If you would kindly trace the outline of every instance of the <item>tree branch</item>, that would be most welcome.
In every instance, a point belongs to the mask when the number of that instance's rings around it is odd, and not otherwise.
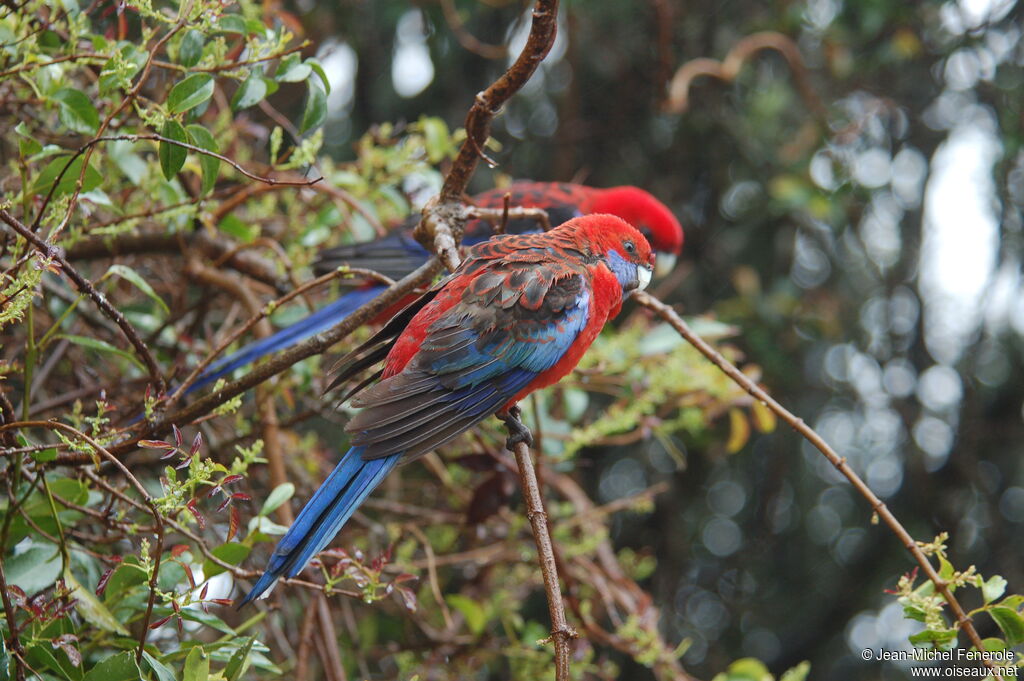
[[[63,255],[55,248],[46,243],[5,209],[0,209],[0,219],[30,243],[47,258],[54,260],[60,265],[61,269],[75,284],[79,291],[92,299],[102,312],[118,326],[135,349],[136,353],[145,365],[150,377],[159,393],[164,392],[165,384],[161,371],[148,347],[140,337],[135,329],[115,307],[87,280],[73,268]]]
[[[799,48],[790,37],[774,31],[764,31],[744,37],[733,46],[722,61],[704,57],[693,59],[686,62],[676,71],[669,84],[668,98],[663,107],[666,112],[681,114],[689,109],[689,92],[692,81],[701,76],[711,77],[726,83],[733,82],[746,62],[760,51],[773,50],[779,53],[787,62],[794,75],[799,92],[808,108],[819,121],[824,122],[826,117],[826,109],[810,81],[808,71]]]
[[[639,291],[633,296],[641,305],[653,311],[672,326],[683,338],[754,398],[766,406],[820,451],[832,464],[870,504],[872,509],[897,537],[941,594],[955,617],[958,625],[966,633],[972,644],[979,651],[986,650],[971,620],[951,591],[948,582],[939,575],[918,544],[884,504],[828,443],[801,419],[790,412],[689,328],[683,319],[669,306],[643,291]],[[982,660],[995,677],[1002,680],[994,661],[986,659]]]
[[[567,623],[554,552],[547,522],[547,516],[534,467],[527,444],[521,442],[515,445],[513,453],[519,470],[521,485],[538,553],[552,625],[550,640],[554,642],[555,654],[555,681],[567,681],[570,677],[571,640],[578,638],[578,633]]]
[[[303,359],[323,352],[356,329],[365,324],[396,303],[418,287],[430,281],[440,268],[437,258],[431,258],[428,262],[396,283],[327,331],[316,335],[306,341],[280,353],[242,377],[174,412],[137,425],[131,436],[109,449],[115,455],[128,453],[136,448],[139,439],[148,438],[165,431],[173,424],[184,424],[206,414],[227,401],[270,377],[282,372]],[[58,456],[52,465],[84,465],[91,461],[90,457],[72,453]]]
[[[558,0],[537,0],[533,13],[531,29],[526,46],[509,69],[485,90],[477,95],[465,121],[466,138],[449,172],[439,195],[424,207],[423,217],[415,231],[416,238],[429,250],[435,252],[449,270],[454,271],[459,264],[458,246],[463,234],[467,218],[462,196],[481,157],[485,157],[483,149],[489,134],[490,124],[501,108],[532,76],[553,45],[557,27]]]

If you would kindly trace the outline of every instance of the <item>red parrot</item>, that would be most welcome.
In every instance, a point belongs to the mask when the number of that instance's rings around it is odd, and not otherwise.
[[[519,181],[504,189],[493,189],[473,197],[474,205],[489,208],[503,208],[505,194],[511,194],[510,205],[546,209],[553,227],[572,218],[593,213],[605,213],[618,216],[638,229],[648,240],[657,254],[657,269],[660,274],[671,270],[683,245],[683,231],[679,222],[667,207],[646,191],[630,186],[601,189],[575,184]],[[350,292],[294,324],[251,344],[216,362],[200,375],[187,392],[198,389],[227,373],[269,354],[292,346],[335,325],[381,293],[385,287],[378,284],[368,284]],[[374,270],[395,279],[403,277],[424,263],[430,255],[411,235],[419,216],[412,218],[392,234],[370,242],[327,249],[321,253],[313,268],[317,274],[324,274],[344,265]],[[484,220],[472,220],[467,225],[463,245],[470,246],[490,238],[494,233],[492,224]],[[526,219],[509,220],[506,231],[510,233],[536,232],[541,229],[537,221]],[[401,304],[382,315],[382,322],[402,308]]]
[[[389,471],[401,462],[411,461],[446,443],[493,414],[507,422],[513,434],[528,439],[528,431],[517,421],[513,408],[518,401],[535,390],[553,384],[572,370],[608,320],[617,315],[626,296],[651,282],[655,257],[645,237],[628,223],[612,215],[598,214],[573,219],[546,233],[496,236],[471,248],[458,269],[392,319],[378,333],[339,362],[339,371],[329,390],[384,359],[384,366],[372,378],[381,380],[357,393],[351,404],[363,408],[346,427],[352,447],[306,505],[273,552],[265,572],[241,602],[242,606],[263,594],[282,576],[293,577],[329,542]]]

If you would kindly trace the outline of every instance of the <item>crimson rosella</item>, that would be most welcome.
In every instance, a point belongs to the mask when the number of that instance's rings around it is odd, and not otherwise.
[[[544,208],[553,227],[574,217],[594,213],[605,213],[618,216],[633,225],[648,239],[658,256],[657,269],[660,274],[671,270],[683,244],[683,231],[679,222],[667,207],[646,191],[630,186],[601,189],[575,184],[519,181],[504,189],[494,189],[475,196],[472,202],[479,207],[502,208],[506,194],[511,193],[510,203],[514,206]],[[333,326],[381,293],[387,287],[369,284],[352,291],[292,325],[242,348],[211,365],[187,391],[193,391],[232,371],[271,353],[285,349]],[[430,254],[411,236],[418,218],[412,219],[392,234],[367,243],[337,247],[323,251],[314,266],[317,275],[329,272],[342,265],[374,270],[398,280],[426,262]],[[463,243],[469,247],[494,235],[493,224],[484,220],[473,220],[468,223]],[[509,220],[506,231],[510,233],[539,232],[538,222],[530,219]]]
[[[512,411],[516,403],[534,390],[553,384],[572,370],[608,320],[617,315],[626,296],[650,283],[656,258],[639,230],[613,215],[597,214],[573,219],[546,233],[497,236],[470,249],[460,268],[389,321],[375,336],[341,360],[332,389],[383,359],[384,367],[373,377],[382,379],[357,393],[351,404],[363,409],[347,424],[351,447],[306,505],[273,552],[265,572],[242,601],[242,606],[263,594],[282,576],[293,577],[335,536],[356,509],[395,466],[421,456],[446,443],[493,414],[510,424],[510,432],[528,436]]]

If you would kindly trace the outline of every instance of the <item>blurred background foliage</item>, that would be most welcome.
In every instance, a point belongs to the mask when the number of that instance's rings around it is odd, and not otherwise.
[[[557,43],[541,69],[494,123],[492,155],[501,166],[475,175],[473,191],[518,178],[638,185],[660,197],[683,219],[687,234],[683,263],[654,292],[701,319],[695,325],[839,450],[919,540],[948,530],[949,559],[1022,588],[1024,512],[1021,237],[1024,184],[1021,6],[1000,0],[692,3],[654,0],[646,3],[563,3]],[[132,107],[116,112],[160,32],[174,24],[177,8],[98,2],[5,4],[0,24],[3,203],[26,224],[34,221],[119,306],[178,380],[232,329],[304,276],[317,246],[362,239],[408,214],[438,187],[472,97],[506,67],[529,30],[527,3],[489,0],[301,2],[232,5],[195,3],[189,29],[172,37]],[[577,622],[588,615],[610,638],[585,630],[577,670],[594,678],[676,678],[675,659],[698,678],[760,678],[759,658],[777,675],[807,659],[818,679],[906,678],[906,666],[862,662],[862,648],[901,648],[920,627],[888,593],[912,566],[906,553],[820,455],[769,418],[664,327],[628,308],[617,332],[604,336],[575,375],[525,409],[539,423],[552,515]],[[178,528],[169,528],[143,673],[159,680],[349,674],[349,678],[537,678],[548,670],[547,617],[528,529],[495,423],[447,448],[445,459],[409,467],[385,483],[318,576],[350,594],[323,601],[302,586],[278,587],[272,611],[230,612],[209,600],[228,597],[230,565],[260,566],[291,488],[271,485],[261,460],[282,455],[301,499],[333,465],[344,415],[319,399],[324,361],[313,357],[213,417],[126,459]],[[23,470],[5,469],[9,490],[26,501],[3,524],[8,581],[25,588],[21,632],[39,674],[76,679],[104,664],[132,663],[153,575],[151,518],[100,484],[131,497],[115,472],[50,467],[61,456],[90,448],[35,427],[4,446],[27,451]],[[114,350],[131,349],[112,325],[20,241],[5,231],[0,319],[5,391],[18,418],[60,418],[108,445],[143,404],[147,373]],[[217,150],[258,174],[325,181],[311,187],[268,189],[222,164],[148,140],[94,146],[80,196],[49,165],[92,138],[109,115],[112,134],[155,133]],[[775,51],[751,53],[734,79],[697,78],[690,84],[685,112],[668,105],[668,85],[678,67],[698,57],[718,59],[756,32],[776,32],[799,50],[807,77]],[[278,326],[305,314],[301,302],[273,312]],[[62,613],[73,579],[90,594]],[[982,637],[1005,636],[990,618],[977,618]],[[152,236],[149,249],[122,247],[137,234]],[[982,605],[980,592],[963,595],[968,609]],[[205,497],[217,484],[239,496]]]

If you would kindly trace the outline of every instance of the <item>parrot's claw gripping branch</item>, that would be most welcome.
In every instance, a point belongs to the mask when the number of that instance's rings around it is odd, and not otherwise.
[[[510,452],[514,452],[517,445],[524,444],[531,448],[535,445],[531,430],[521,421],[521,409],[517,406],[513,406],[504,412],[500,412],[497,416],[505,425],[509,433],[506,443],[506,447]]]

